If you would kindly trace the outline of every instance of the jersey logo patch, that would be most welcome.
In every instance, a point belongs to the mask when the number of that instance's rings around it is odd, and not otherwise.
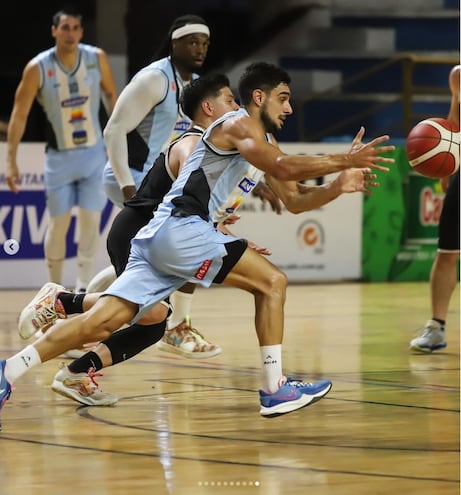
[[[248,193],[255,187],[256,183],[251,179],[247,177],[244,177],[239,184],[238,187],[247,194]]]
[[[205,277],[211,265],[212,261],[213,260],[207,259],[209,260],[205,260],[199,268],[194,276],[196,278],[199,280],[203,280]]]

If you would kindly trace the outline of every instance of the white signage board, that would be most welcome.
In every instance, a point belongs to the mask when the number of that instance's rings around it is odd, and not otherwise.
[[[358,194],[347,194],[320,209],[296,215],[285,211],[279,216],[272,212],[268,205],[253,197],[249,197],[240,208],[241,220],[235,225],[230,227],[231,231],[271,250],[270,260],[286,272],[291,282],[303,282],[318,280],[359,279],[361,272],[362,197]],[[43,254],[43,243],[47,225],[47,214],[43,179],[44,143],[23,143],[19,146],[18,159],[21,175],[20,192],[16,194],[8,190],[3,169],[0,173],[0,288],[33,289],[41,287],[47,279],[46,265]],[[74,216],[67,238],[67,258],[65,263],[63,285],[73,288],[76,272],[76,224]],[[281,143],[282,149],[288,153],[316,154],[321,153],[336,153],[347,149],[347,145],[335,144]],[[100,246],[96,262],[96,270],[102,269],[109,264],[105,241],[110,224],[118,210],[108,201],[102,216]],[[16,254],[7,253],[3,248],[3,243],[9,239],[15,239],[19,244],[19,250]],[[6,143],[0,143],[0,156],[6,158]]]

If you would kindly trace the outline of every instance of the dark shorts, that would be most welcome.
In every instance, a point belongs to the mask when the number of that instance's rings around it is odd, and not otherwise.
[[[452,177],[444,199],[442,210],[439,222],[438,235],[439,233],[438,248],[441,251],[459,251],[460,247],[460,175],[459,170]]]
[[[114,266],[117,277],[123,272],[128,262],[131,244],[131,241],[138,231],[150,221],[151,217],[141,214],[135,209],[125,206],[114,219],[107,238],[107,249],[112,265]]]

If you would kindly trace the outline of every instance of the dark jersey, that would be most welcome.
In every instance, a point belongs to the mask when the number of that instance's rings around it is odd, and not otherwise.
[[[135,195],[124,203],[125,206],[138,210],[139,214],[144,216],[145,218],[150,219],[156,209],[170,189],[176,177],[169,168],[168,159],[171,148],[178,142],[186,136],[203,134],[203,129],[195,126],[184,133],[171,143],[167,150],[159,155],[143,180]]]

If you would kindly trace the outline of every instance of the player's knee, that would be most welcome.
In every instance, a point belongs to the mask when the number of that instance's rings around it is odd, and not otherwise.
[[[267,273],[266,279],[264,285],[264,291],[266,296],[273,297],[280,297],[283,299],[285,298],[288,281],[286,274],[280,270],[274,267],[274,269]]]
[[[110,336],[113,332],[122,326],[126,322],[121,322],[119,318],[115,318],[105,317],[106,318],[91,317],[87,318],[82,327],[82,338],[84,342],[100,341],[104,340]]]
[[[144,325],[151,325],[159,323],[163,321],[167,318],[169,309],[167,305],[160,303],[157,304],[146,313],[140,319],[137,323]]]
[[[278,270],[274,270],[274,272],[271,277],[272,281],[272,287],[277,291],[285,293],[288,284],[288,280],[286,274],[283,272],[277,269]]]
[[[439,265],[443,265],[445,267],[457,267],[459,257],[459,253],[457,252],[438,252],[437,255],[437,262]]]
[[[88,341],[101,341],[109,337],[113,332],[117,330],[132,319],[136,312],[136,305],[127,301],[111,296],[105,296],[98,299],[96,303],[88,312],[83,314],[84,321],[82,326],[84,337]]]

